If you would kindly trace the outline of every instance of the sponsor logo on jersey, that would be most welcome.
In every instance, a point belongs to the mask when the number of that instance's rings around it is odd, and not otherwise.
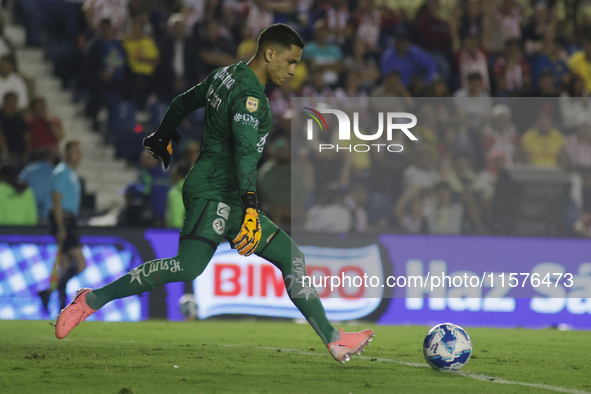
[[[258,149],[257,149],[259,153],[262,153],[264,149],[264,146],[266,142],[266,138],[268,135],[268,133],[264,135],[257,144]]]
[[[222,100],[215,92],[213,88],[214,87],[209,87],[206,97],[207,101],[210,103],[211,107],[217,110],[218,110],[222,102]]]
[[[228,72],[228,67],[225,67],[217,72],[214,76],[213,78],[214,80],[221,79],[222,81],[222,86],[224,86],[228,89],[230,89],[235,82],[236,81],[232,77]]]
[[[245,105],[247,110],[252,113],[253,112],[255,112],[258,108],[259,100],[256,98],[252,97],[248,96],[250,97],[247,97],[246,103]]]
[[[147,262],[137,267],[128,274],[131,276],[130,283],[137,281],[141,285],[142,283],[141,276],[146,277],[153,273],[160,271],[169,271],[175,273],[183,270],[180,266],[180,262],[175,259],[172,259],[166,262],[164,259],[160,259],[149,262]]]
[[[235,122],[244,124],[254,128],[256,130],[258,130],[259,122],[260,121],[253,116],[248,114],[243,114],[237,113],[233,118]]]
[[[226,220],[228,220],[229,216],[229,215],[231,211],[230,207],[226,204],[222,202],[219,202],[217,209],[217,215],[225,219]]]
[[[222,218],[216,218],[213,222],[213,228],[215,232],[219,235],[223,235],[225,227],[225,220]]]

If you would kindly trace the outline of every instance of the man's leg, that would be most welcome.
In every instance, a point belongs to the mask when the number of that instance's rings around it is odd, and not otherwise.
[[[92,291],[87,294],[86,299],[88,306],[94,310],[98,310],[107,303],[113,300],[143,293],[165,283],[185,281],[191,281],[201,274],[211,259],[215,251],[211,244],[196,240],[187,239],[180,242],[178,252],[176,256],[169,258],[152,260],[139,266],[120,278],[101,288]]]
[[[120,278],[96,290],[86,289],[79,290],[72,303],[61,312],[56,323],[56,336],[60,339],[64,338],[73,328],[107,303],[113,300],[143,293],[165,283],[194,280],[206,267],[222,239],[222,234],[216,234],[211,226],[216,217],[216,204],[207,200],[197,200],[192,202],[186,212],[177,255],[170,258],[152,260],[139,266]]]
[[[325,311],[316,291],[310,284],[304,285],[302,276],[306,275],[305,259],[303,254],[295,242],[272,222],[263,213],[259,212],[262,232],[261,242],[255,253],[259,256],[271,262],[281,270],[288,295],[294,304],[307,320],[328,348],[331,354],[337,361],[342,362],[348,361],[350,356],[354,353],[360,353],[367,344],[372,340],[373,330],[367,330],[357,333],[345,333],[342,329],[336,330],[327,319]]]
[[[50,297],[54,290],[59,290],[60,298],[60,310],[64,308],[65,305],[61,303],[62,297],[62,293],[65,302],[65,284],[61,290],[60,285],[70,266],[70,260],[66,253],[62,251],[64,247],[58,249],[58,253],[56,256],[56,262],[54,262],[54,266],[51,274],[49,288],[38,292],[38,294],[41,300],[44,311],[49,314],[49,305]]]
[[[262,239],[266,240],[265,244],[257,248],[256,254],[272,263],[281,270],[288,295],[294,304],[314,329],[325,345],[338,339],[339,331],[332,326],[328,320],[323,306],[315,289],[311,287],[305,296],[297,296],[302,290],[306,292],[302,285],[301,275],[305,275],[305,262],[303,254],[293,240],[284,232],[276,227],[273,223],[266,219],[269,223],[262,230]],[[297,267],[296,272],[292,269]]]

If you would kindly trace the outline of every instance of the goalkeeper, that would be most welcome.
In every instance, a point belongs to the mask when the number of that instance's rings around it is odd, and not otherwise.
[[[178,143],[180,138],[175,129],[188,113],[202,107],[206,107],[202,148],[198,159],[187,175],[183,188],[183,199],[186,210],[177,256],[147,262],[115,281],[99,289],[80,289],[73,302],[59,314],[55,330],[56,336],[61,340],[77,325],[109,301],[145,292],[165,283],[193,280],[204,271],[220,242],[226,239],[241,255],[248,256],[254,253],[272,263],[280,269],[290,298],[319,336],[337,361],[346,362],[352,353],[359,353],[371,339],[374,331],[368,330],[358,333],[345,333],[342,329],[337,330],[328,322],[324,309],[316,291],[302,280],[305,270],[304,256],[290,237],[258,210],[256,187],[257,163],[260,159],[271,124],[270,105],[264,93],[265,85],[270,82],[281,85],[294,75],[296,65],[300,60],[304,43],[296,31],[284,24],[275,24],[265,29],[259,36],[256,55],[247,64],[243,62],[215,70],[202,82],[173,100],[163,118],[157,131],[144,140],[144,145],[154,157],[162,159],[166,168],[170,164],[172,140]]]

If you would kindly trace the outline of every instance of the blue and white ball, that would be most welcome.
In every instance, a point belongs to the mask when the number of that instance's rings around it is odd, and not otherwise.
[[[198,311],[198,307],[196,303],[194,294],[184,294],[179,300],[180,313],[184,316],[187,321],[194,320],[197,316]]]
[[[451,323],[445,323],[437,325],[430,329],[423,343],[423,353],[428,364],[435,370],[459,370],[466,365],[471,356],[472,348],[471,340],[466,331],[459,326]]]

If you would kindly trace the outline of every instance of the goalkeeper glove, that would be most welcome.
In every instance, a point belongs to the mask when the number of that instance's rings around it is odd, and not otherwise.
[[[158,130],[151,134],[143,140],[143,145],[148,151],[155,160],[162,159],[165,168],[168,168],[171,160],[172,150],[171,140],[176,141],[174,142],[179,143],[181,137],[175,130],[171,135],[167,137],[164,136],[164,132]]]
[[[241,202],[245,213],[242,226],[238,234],[232,242],[234,247],[240,255],[248,256],[254,253],[259,245],[262,233],[260,223],[258,216],[258,200],[255,192],[248,192],[241,197]]]

